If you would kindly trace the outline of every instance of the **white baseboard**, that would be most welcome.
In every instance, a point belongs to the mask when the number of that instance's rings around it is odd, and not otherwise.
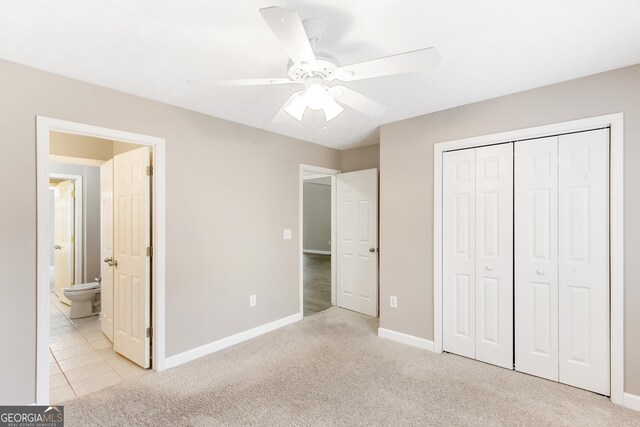
[[[624,406],[631,409],[636,411],[640,411],[640,396],[631,394],[629,393],[624,393]]]
[[[412,346],[422,349],[430,351],[435,352],[435,347],[434,342],[429,340],[398,332],[382,328],[378,328],[378,336],[384,338]]]
[[[259,326],[213,342],[169,357],[165,359],[165,369],[169,369],[191,361],[226,348],[285,326],[300,320],[304,317],[301,312],[260,326]]]
[[[315,254],[326,255],[331,255],[331,251],[314,250],[308,249],[303,249],[303,253]]]

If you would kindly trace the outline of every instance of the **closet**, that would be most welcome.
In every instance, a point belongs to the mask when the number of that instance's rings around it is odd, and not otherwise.
[[[443,153],[443,350],[453,353],[604,394],[610,395],[609,323],[609,129],[595,130],[447,152]]]

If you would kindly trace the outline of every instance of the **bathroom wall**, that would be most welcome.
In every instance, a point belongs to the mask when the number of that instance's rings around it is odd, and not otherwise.
[[[50,173],[58,173],[74,175],[79,175],[83,177],[83,242],[81,242],[83,253],[83,263],[82,278],[75,281],[78,283],[89,282],[100,275],[100,168],[93,166],[84,166],[54,163],[49,164]]]
[[[62,156],[106,161],[113,157],[114,146],[113,141],[81,135],[72,134],[57,132],[50,132],[50,154]]]
[[[7,183],[19,181],[18,185],[4,185],[0,190],[0,200],[12,202],[12,209],[0,209],[0,325],[15,325],[0,328],[0,384],[10,385],[0,387],[0,404],[29,404],[35,401],[36,309],[36,119],[38,115],[166,138],[166,353],[169,357],[299,312],[299,164],[310,164],[333,169],[340,169],[340,151],[234,123],[16,64],[0,60],[0,80],[4,83],[0,100],[0,181]],[[292,240],[283,240],[283,229],[292,229]],[[248,297],[257,294],[258,306],[250,307]]]
[[[331,178],[327,177],[310,180],[306,180],[303,185],[303,250],[331,252]]]

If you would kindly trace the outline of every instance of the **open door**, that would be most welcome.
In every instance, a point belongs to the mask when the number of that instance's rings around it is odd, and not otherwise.
[[[101,311],[100,316],[102,332],[113,342],[114,327],[113,320],[113,298],[114,294],[113,289],[113,277],[114,269],[112,259],[113,261],[113,160],[109,160],[101,166],[100,175],[100,208],[101,214],[100,218],[101,250],[101,287]]]
[[[75,228],[74,181],[62,181],[55,188],[55,199],[54,218],[55,226],[54,230],[55,274],[55,292],[61,302],[70,305],[70,301],[65,297],[63,292],[64,288],[74,285],[75,238],[74,233]]]
[[[114,157],[113,161],[114,185],[113,190],[114,212],[114,261],[114,298],[113,302],[114,314],[114,350],[146,369],[150,366],[150,311],[151,307],[150,300],[151,279],[150,272],[151,259],[150,182],[150,147],[143,147]]]
[[[337,305],[344,308],[372,316],[377,317],[378,313],[378,176],[377,169],[371,169],[337,175],[337,215],[338,219],[337,230]]]

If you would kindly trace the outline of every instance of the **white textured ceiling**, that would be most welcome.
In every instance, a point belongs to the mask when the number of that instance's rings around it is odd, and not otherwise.
[[[530,0],[485,0],[481,1],[431,0],[322,0],[310,1],[112,0],[8,0],[0,2],[0,58],[278,133],[341,149],[376,142],[381,124],[628,65],[640,63],[640,0]],[[188,85],[186,81],[213,78],[286,77],[287,56],[257,11],[271,4],[297,10],[303,18],[322,18],[329,28],[317,48],[336,56],[343,65],[434,45],[443,56],[439,68],[427,72],[348,83],[350,87],[389,107],[389,111],[375,120],[349,109],[325,126],[321,112],[307,112],[303,123],[270,124],[270,120],[297,86],[201,88]]]

